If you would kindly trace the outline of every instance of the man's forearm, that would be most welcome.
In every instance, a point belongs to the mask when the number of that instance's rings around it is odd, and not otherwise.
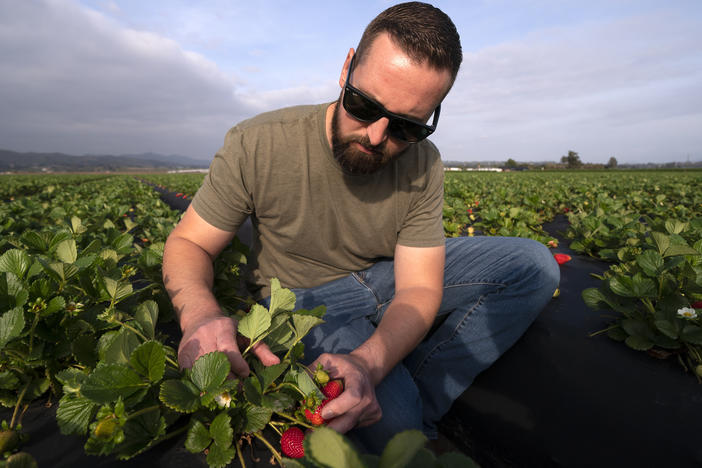
[[[432,325],[441,301],[441,291],[436,291],[423,288],[411,288],[397,294],[385,313],[374,334],[364,343],[355,350],[351,354],[363,361],[370,373],[374,385],[378,385],[382,379],[420,343]]]
[[[186,330],[190,324],[200,320],[206,316],[221,315],[221,310],[212,292],[213,280],[213,271],[212,258],[201,248],[185,238],[170,236],[167,241],[164,249],[163,266],[163,275],[164,283],[180,322],[181,330]]]

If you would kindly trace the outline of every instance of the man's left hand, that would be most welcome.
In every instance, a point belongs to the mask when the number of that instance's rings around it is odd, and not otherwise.
[[[376,398],[374,386],[368,369],[362,359],[352,354],[335,354],[323,353],[309,368],[315,368],[320,363],[332,379],[344,379],[344,390],[341,395],[327,404],[323,409],[321,414],[324,419],[329,420],[327,426],[339,432],[344,433],[356,427],[368,426],[380,420],[382,416],[382,410]]]

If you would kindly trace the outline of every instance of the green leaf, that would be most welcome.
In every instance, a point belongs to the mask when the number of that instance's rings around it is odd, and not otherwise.
[[[56,414],[56,418],[61,434],[67,435],[72,434],[84,435],[87,431],[90,422],[98,405],[87,398],[81,397],[74,394],[66,394],[61,399]]]
[[[680,336],[681,339],[686,342],[699,345],[702,345],[702,327],[695,325],[689,324],[685,325]]]
[[[701,255],[698,251],[686,245],[670,245],[666,250],[662,257],[667,257],[685,255]]]
[[[288,363],[283,362],[278,364],[264,367],[257,372],[257,374],[261,383],[261,389],[265,392],[268,387],[285,372],[289,365]]]
[[[18,388],[20,383],[20,380],[14,372],[8,370],[0,371],[0,389],[7,390],[14,390]]]
[[[155,341],[147,341],[136,348],[132,353],[130,357],[130,362],[136,371],[147,378],[152,382],[157,382],[164,376],[166,355],[162,344]]]
[[[592,309],[600,309],[600,303],[605,303],[606,305],[606,300],[601,291],[597,288],[593,288],[584,289],[581,294],[584,301],[587,306]]]
[[[52,298],[47,305],[47,307],[42,313],[42,315],[47,316],[56,312],[63,310],[66,306],[66,302],[64,298],[60,296],[55,296],[57,297]]]
[[[441,468],[441,465],[438,465],[436,458],[433,452],[423,447],[418,451],[412,459],[406,466],[406,468],[422,468],[433,467]],[[378,462],[375,466],[379,466]]]
[[[97,341],[94,334],[82,334],[75,338],[71,343],[71,351],[77,362],[91,368],[96,366],[98,357],[96,349],[97,345]]]
[[[193,419],[189,428],[184,445],[186,449],[192,453],[199,453],[204,451],[211,443],[212,439],[208,430],[199,420]]]
[[[115,280],[108,277],[103,277],[104,287],[104,291],[109,299],[115,302],[118,302],[123,299],[130,295],[133,291],[131,283],[127,280]]]
[[[308,395],[313,392],[317,393],[321,397],[323,397],[322,393],[307,372],[303,370],[291,369],[288,374],[287,378],[292,378],[296,384],[305,395]]]
[[[79,392],[82,384],[87,377],[87,374],[75,368],[67,368],[55,374],[56,379],[63,384],[63,390],[64,394],[74,394]]]
[[[293,319],[293,323],[297,337],[300,338],[304,337],[313,327],[323,323],[325,321],[313,315],[307,315],[296,313],[294,313],[292,319]]]
[[[629,297],[638,297],[636,293],[633,288],[633,282],[632,278],[624,276],[616,276],[609,279],[609,286],[612,291],[616,294],[620,296]]]
[[[668,248],[670,244],[670,238],[666,235],[662,233],[658,232],[651,232],[651,238],[653,239],[654,243],[657,248],[658,252],[661,256],[665,257],[664,253]]]
[[[648,339],[652,338],[654,334],[648,325],[648,324],[643,321],[635,319],[624,319],[621,323],[622,328],[631,336],[636,336],[643,337]]]
[[[263,407],[268,408],[274,411],[283,411],[292,408],[296,402],[295,398],[288,393],[282,392],[271,392],[262,396],[262,400],[261,402]]]
[[[8,456],[2,468],[38,468],[38,464],[32,455],[27,452],[19,452]]]
[[[244,382],[243,388],[245,397],[248,401],[254,404],[259,405],[261,404],[262,392],[261,385],[259,379],[254,375],[250,375]]]
[[[246,433],[251,433],[263,430],[271,419],[273,413],[271,409],[253,405],[247,405],[246,410],[246,421],[243,430]]]
[[[306,466],[297,460],[288,458],[283,458],[282,461],[282,466],[285,468],[305,468]]]
[[[114,402],[119,398],[126,399],[131,395],[148,386],[135,371],[124,365],[120,364],[105,364],[96,368],[88,377],[81,387],[81,391],[82,395],[97,403],[105,404]]]
[[[223,448],[231,446],[233,439],[233,430],[231,426],[231,419],[226,411],[217,415],[212,422],[209,429],[209,433],[216,444]]]
[[[673,339],[677,339],[679,334],[678,328],[675,324],[667,320],[657,320],[653,323],[659,331],[668,337]]]
[[[357,453],[345,437],[333,430],[325,427],[319,427],[306,437],[304,441],[304,448],[306,456],[323,466],[332,466],[336,468],[362,468],[363,464]]]
[[[267,331],[271,324],[271,314],[267,309],[259,304],[254,304],[248,314],[247,314],[239,321],[237,329],[239,333],[248,338],[253,342],[257,340],[261,335]]]
[[[131,331],[125,328],[120,328],[120,330],[107,332],[102,335],[98,342],[98,351],[100,360],[109,363],[127,363],[132,352],[140,343],[138,337]]]
[[[193,365],[191,372],[191,380],[202,392],[211,392],[221,386],[231,369],[229,361],[224,353],[215,351],[204,355],[198,358]]]
[[[424,445],[427,441],[427,437],[419,430],[407,430],[394,435],[386,446],[381,455],[380,465],[384,468],[400,468],[405,466],[413,459],[415,455]]]
[[[26,251],[17,249],[12,249],[5,252],[0,258],[0,272],[8,272],[12,273],[19,278],[23,279],[28,269],[30,268],[31,262],[30,258]]]
[[[296,298],[294,294],[291,290],[281,287],[278,279],[274,277],[271,281],[271,297],[269,309],[272,315],[276,315],[280,312],[284,311],[289,312],[294,309]]]
[[[663,257],[655,251],[651,250],[647,250],[637,257],[636,260],[637,263],[643,270],[648,276],[657,277],[662,271],[664,263]]]
[[[197,410],[200,406],[200,392],[198,388],[189,381],[179,380],[167,380],[161,383],[159,398],[167,407],[178,412],[185,413],[191,413]]]
[[[625,341],[626,345],[635,350],[641,351],[645,351],[651,349],[654,343],[650,340],[646,338],[639,336],[628,336]]]
[[[207,455],[206,460],[210,467],[218,468],[222,468],[228,465],[235,456],[236,452],[235,448],[230,446],[225,448],[220,446],[217,444],[212,444]]]
[[[76,261],[77,257],[77,249],[75,240],[71,239],[67,239],[58,244],[56,251],[56,255],[58,259],[65,263],[72,264]]]
[[[0,318],[0,351],[10,341],[20,335],[25,325],[24,314],[22,307],[17,307],[4,313]]]
[[[135,313],[135,318],[144,333],[148,338],[153,339],[155,336],[155,329],[158,318],[158,306],[156,302],[151,300],[149,300],[139,304]]]
[[[636,273],[632,279],[632,286],[635,297],[639,298],[650,297],[657,297],[657,290],[656,283],[651,279],[645,277],[639,273]]]

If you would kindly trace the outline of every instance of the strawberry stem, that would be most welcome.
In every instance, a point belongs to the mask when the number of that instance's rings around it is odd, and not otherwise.
[[[276,459],[281,466],[282,464],[282,459],[280,454],[265,438],[260,432],[254,432],[253,435],[264,443],[271,452]]]

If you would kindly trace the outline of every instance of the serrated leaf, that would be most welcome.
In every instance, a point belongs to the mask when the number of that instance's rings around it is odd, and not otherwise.
[[[88,426],[98,405],[87,398],[80,397],[73,394],[66,394],[61,399],[56,414],[56,418],[61,434],[67,435],[72,434],[84,435],[87,432]]]
[[[65,308],[66,302],[64,298],[60,296],[55,296],[57,297],[52,298],[47,305],[46,309],[42,313],[42,315],[46,316],[54,313],[64,309]]]
[[[211,443],[212,439],[208,430],[199,420],[193,420],[189,428],[184,445],[186,449],[192,453],[199,453],[204,451]]]
[[[662,233],[658,232],[651,232],[651,236],[658,251],[661,256],[665,257],[664,253],[668,248],[670,244],[670,238],[666,235]]]
[[[165,351],[161,343],[154,341],[147,341],[136,348],[131,355],[129,361],[137,372],[146,377],[152,382],[157,382],[163,377],[165,369],[166,357]]]
[[[245,397],[248,401],[254,404],[259,405],[261,404],[262,391],[261,386],[259,379],[255,376],[251,374],[244,382],[243,389]]]
[[[264,367],[257,372],[257,374],[261,383],[261,389],[265,392],[268,387],[285,372],[289,365],[288,363],[283,362],[278,364]]]
[[[261,406],[268,408],[274,411],[283,411],[291,408],[295,405],[296,401],[294,397],[287,393],[283,392],[271,392],[262,396]]]
[[[296,334],[298,338],[304,337],[313,327],[323,323],[325,321],[313,315],[306,315],[295,313],[292,315],[294,329]]]
[[[109,363],[127,363],[132,352],[140,343],[138,337],[131,331],[125,328],[121,328],[120,330],[107,332],[102,335],[98,342],[98,351],[100,360]]]
[[[246,410],[246,421],[243,430],[246,433],[251,433],[260,431],[264,429],[270,420],[272,415],[272,411],[271,409],[253,405],[247,405]]]
[[[386,446],[381,455],[380,465],[384,468],[399,468],[403,467],[411,461],[415,455],[424,445],[427,441],[427,437],[419,430],[407,430],[394,435]]]
[[[581,294],[584,301],[587,306],[592,309],[600,309],[600,303],[605,303],[606,305],[606,300],[602,293],[599,289],[595,288],[588,288],[583,290]]]
[[[271,324],[271,314],[267,309],[259,304],[254,304],[249,312],[239,321],[237,329],[239,333],[248,338],[252,341],[256,341],[261,335],[267,331]]]
[[[148,386],[135,371],[124,365],[120,364],[106,364],[98,367],[89,375],[81,387],[81,394],[87,398],[97,403],[105,404],[114,402],[119,398],[126,399],[133,394]]]
[[[648,276],[657,277],[661,273],[664,263],[663,257],[655,251],[651,250],[647,250],[637,257],[636,262]]]
[[[670,245],[666,250],[662,257],[668,257],[686,255],[701,255],[698,251],[686,245]]]
[[[652,348],[654,343],[650,340],[641,336],[628,336],[625,341],[626,345],[635,350],[641,351],[645,351]]]
[[[76,243],[74,239],[67,239],[58,244],[56,248],[56,255],[58,259],[65,263],[72,264],[76,261],[77,257],[77,250]]]
[[[632,336],[638,336],[646,338],[651,339],[654,335],[648,324],[642,321],[634,319],[624,319],[621,323],[622,328],[626,331],[626,333]]]
[[[236,452],[235,448],[230,446],[225,448],[221,447],[217,444],[212,444],[210,448],[206,458],[207,462],[210,467],[218,468],[222,468],[228,465],[235,456]]]
[[[0,389],[7,390],[14,390],[19,387],[20,381],[16,374],[13,372],[8,370],[0,371]]]
[[[189,381],[177,380],[167,380],[161,383],[159,398],[167,407],[175,411],[183,413],[191,413],[197,410],[200,406],[200,392],[198,388]]]
[[[153,339],[155,336],[155,329],[158,318],[158,306],[155,301],[149,300],[138,305],[135,314],[135,318],[147,338]]]
[[[682,340],[693,344],[702,345],[702,327],[695,325],[685,325],[680,335],[680,337]]]
[[[212,352],[199,357],[195,362],[191,370],[191,380],[202,392],[210,392],[221,386],[231,369],[230,364],[225,354],[221,352]]]
[[[632,278],[624,276],[615,276],[610,279],[608,284],[611,290],[616,294],[620,296],[629,297],[637,297],[636,293],[633,289],[633,282]]]
[[[19,279],[23,279],[30,266],[31,262],[30,258],[26,251],[18,249],[12,249],[5,252],[0,258],[0,272],[9,272],[15,274]]]
[[[104,287],[104,291],[107,295],[107,298],[115,302],[118,302],[123,299],[130,295],[133,291],[132,285],[129,281],[125,280],[115,280],[108,277],[103,278]]]
[[[233,430],[231,426],[231,418],[226,412],[222,412],[216,416],[212,422],[209,429],[209,433],[216,444],[223,448],[229,447],[232,443],[233,439]]]
[[[23,310],[20,306],[4,313],[0,318],[0,351],[10,341],[20,335],[25,325],[24,314]]]
[[[67,368],[55,374],[57,380],[62,383],[64,394],[76,393],[79,392],[81,386],[87,377],[87,374],[80,370],[73,368]]]
[[[301,391],[306,395],[308,395],[313,392],[317,393],[322,399],[324,397],[316,384],[307,372],[303,370],[291,369],[286,378],[291,378],[296,384]]]
[[[360,459],[357,453],[345,437],[333,430],[325,427],[319,427],[305,437],[304,444],[305,455],[313,460],[317,463],[323,466],[332,466],[336,468],[362,468],[363,464]]]
[[[653,323],[659,331],[668,337],[673,339],[677,339],[679,333],[678,329],[675,324],[667,320],[657,320]]]
[[[276,278],[271,279],[271,296],[269,309],[272,315],[276,315],[281,312],[289,312],[294,309],[296,298],[294,294],[291,290],[281,287],[279,280]]]

